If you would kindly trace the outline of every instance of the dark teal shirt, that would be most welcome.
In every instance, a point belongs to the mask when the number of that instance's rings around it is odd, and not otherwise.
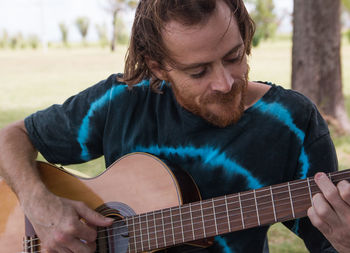
[[[54,105],[43,111],[39,111],[25,119],[25,124],[33,144],[49,162],[61,164],[82,163],[101,156],[105,157],[107,167],[123,155],[133,152],[147,152],[180,166],[190,174],[197,184],[204,199],[247,190],[312,176],[319,171],[329,172],[337,170],[337,160],[335,150],[327,126],[315,106],[304,96],[296,92],[269,83],[272,87],[258,102],[245,111],[241,119],[235,124],[222,128],[216,127],[181,107],[175,99],[170,84],[164,84],[161,88],[161,95],[151,91],[148,80],[143,81],[130,90],[125,84],[117,82],[115,74],[108,78],[70,98],[63,105]],[[215,237],[215,244],[205,251],[212,252],[262,252],[268,226],[264,226]],[[316,228],[312,226],[308,218],[283,223],[303,239],[310,252],[334,252],[329,243]]]

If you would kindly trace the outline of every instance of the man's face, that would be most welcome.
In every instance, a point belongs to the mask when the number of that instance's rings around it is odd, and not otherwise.
[[[170,57],[177,63],[176,68],[166,67],[170,70],[166,73],[166,77],[172,84],[174,93],[179,104],[191,112],[200,116],[209,122],[220,127],[224,127],[236,122],[242,116],[244,109],[244,96],[247,85],[247,79],[248,67],[242,39],[235,19],[232,15],[230,10],[223,1],[218,1],[216,10],[206,23],[193,26],[185,26],[178,22],[174,21],[169,22],[164,29],[163,36],[164,42],[170,53]]]

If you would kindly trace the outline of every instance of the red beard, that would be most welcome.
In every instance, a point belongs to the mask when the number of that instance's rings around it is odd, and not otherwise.
[[[179,91],[175,84],[172,85],[175,96],[179,104],[191,112],[201,117],[210,123],[214,125],[222,128],[235,123],[240,119],[244,112],[244,99],[248,83],[247,81],[247,77],[243,78],[235,78],[235,81],[231,89],[228,93],[216,92],[205,95],[199,99],[199,103],[196,103],[192,95],[186,91]],[[220,107],[220,110],[216,110],[215,112],[209,108],[211,106]]]

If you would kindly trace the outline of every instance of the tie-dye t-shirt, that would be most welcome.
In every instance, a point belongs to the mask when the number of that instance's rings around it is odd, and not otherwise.
[[[179,165],[191,175],[197,184],[203,199],[234,193],[312,176],[318,171],[330,172],[337,169],[337,160],[335,151],[327,126],[314,105],[309,100],[299,93],[271,84],[271,88],[262,98],[246,111],[238,122],[225,128],[219,128],[208,123],[204,120],[181,107],[176,100],[169,84],[162,85],[160,93],[151,92],[149,81],[145,80],[136,85],[130,90],[125,84],[117,82],[117,75],[113,75],[108,78],[72,97],[61,105],[54,105],[43,111],[39,111],[25,119],[25,124],[33,144],[49,162],[61,164],[82,163],[101,156],[105,157],[106,167],[123,155],[133,152],[147,152]],[[215,237],[214,245],[200,252],[262,252],[268,227],[264,226]],[[283,223],[290,229],[303,239],[310,252],[335,252],[328,242],[317,229],[312,226],[308,218],[303,218]]]

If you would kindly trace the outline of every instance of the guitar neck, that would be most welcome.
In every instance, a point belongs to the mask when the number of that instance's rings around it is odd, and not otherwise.
[[[131,251],[149,251],[155,249],[167,247],[231,232],[274,223],[300,218],[306,216],[307,210],[312,204],[312,196],[320,192],[313,178],[293,181],[263,188],[219,197],[152,212],[125,218],[129,231],[129,243]],[[350,179],[350,170],[345,170],[328,174],[329,178],[335,183]]]

